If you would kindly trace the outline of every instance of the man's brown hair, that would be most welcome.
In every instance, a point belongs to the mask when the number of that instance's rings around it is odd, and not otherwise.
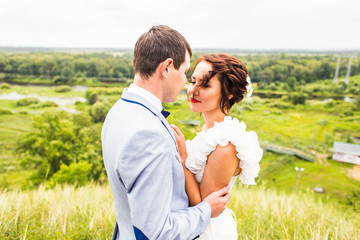
[[[191,47],[187,41],[180,33],[173,29],[167,26],[163,25],[154,26],[147,32],[141,35],[136,44],[134,50],[133,60],[134,74],[138,73],[145,79],[152,75],[155,71],[159,64],[168,58],[172,58],[175,69],[179,69],[180,65],[185,61],[186,50],[191,56],[192,54]]]

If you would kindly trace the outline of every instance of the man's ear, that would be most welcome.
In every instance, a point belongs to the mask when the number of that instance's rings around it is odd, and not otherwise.
[[[161,63],[160,64],[160,71],[162,76],[166,78],[167,78],[167,77],[170,67],[173,63],[173,59],[171,58],[167,58],[166,60]]]

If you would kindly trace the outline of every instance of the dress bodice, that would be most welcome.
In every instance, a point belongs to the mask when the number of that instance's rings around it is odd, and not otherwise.
[[[223,147],[230,143],[234,145],[237,152],[236,156],[240,159],[239,166],[242,170],[239,176],[233,176],[230,181],[229,186],[232,187],[238,177],[239,177],[242,183],[248,185],[255,185],[255,177],[257,177],[260,170],[259,163],[263,155],[263,151],[260,147],[257,135],[254,131],[246,131],[246,126],[244,122],[232,117],[226,116],[223,122],[219,123],[215,122],[213,127],[204,132],[204,130],[200,132],[191,140],[187,140],[186,144],[188,155],[185,165],[195,176],[197,182],[200,183],[202,179],[203,174],[207,161],[208,155],[219,145]]]

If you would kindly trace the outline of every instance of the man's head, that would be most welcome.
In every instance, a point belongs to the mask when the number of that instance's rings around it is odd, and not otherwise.
[[[159,64],[169,58],[173,60],[174,69],[178,70],[181,65],[185,60],[186,52],[191,56],[192,54],[191,47],[187,41],[180,33],[175,30],[163,25],[153,27],[147,32],[140,36],[140,37],[136,43],[134,50],[133,60],[134,74],[140,74],[142,78],[146,79],[152,75],[156,70]]]
[[[190,68],[190,58],[192,53],[190,46],[186,40],[181,34],[167,26],[160,25],[152,27],[149,31],[140,36],[135,46],[133,60],[134,71],[135,75],[134,82],[138,79],[142,79],[139,83],[146,89],[156,95],[162,102],[172,102],[176,100],[179,93],[186,83],[187,81],[186,75]]]

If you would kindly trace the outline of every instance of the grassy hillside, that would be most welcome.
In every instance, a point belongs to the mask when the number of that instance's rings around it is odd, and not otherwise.
[[[47,190],[43,187],[30,191],[21,192],[17,191],[0,192],[0,239],[110,239],[115,219],[113,202],[109,185],[90,184],[84,187],[76,188],[72,186],[58,187],[52,190]],[[340,206],[335,202],[330,200],[325,203],[318,200],[308,193],[304,193],[296,195],[281,193],[259,186],[245,187],[237,183],[231,192],[232,198],[229,206],[235,213],[238,226],[239,239],[350,239],[355,240],[360,238],[360,216],[354,212]]]
[[[25,179],[29,176],[32,171],[21,168],[17,159],[16,152],[16,144],[19,138],[29,130],[31,123],[31,115],[13,114],[9,115],[0,115],[0,181],[1,183],[0,188],[15,187],[21,186],[25,183]],[[0,101],[0,103],[3,102],[5,101]]]
[[[348,209],[343,208],[330,199],[325,202],[320,201],[314,197],[311,193],[302,193],[297,195],[281,193],[259,186],[248,188],[237,185],[233,191],[230,206],[235,213],[237,219],[239,239],[359,239],[360,234],[359,227],[359,215]]]

